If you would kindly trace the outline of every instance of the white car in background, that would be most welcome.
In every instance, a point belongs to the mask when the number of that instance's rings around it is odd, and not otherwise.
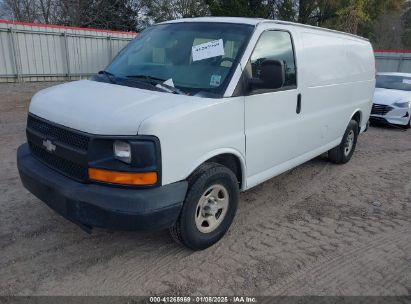
[[[371,122],[378,122],[402,126],[409,129],[411,125],[411,73],[378,73],[376,79],[376,87],[374,95],[373,104],[370,118]]]

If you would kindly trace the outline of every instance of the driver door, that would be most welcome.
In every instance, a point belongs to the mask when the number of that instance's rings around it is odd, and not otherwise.
[[[311,140],[307,135],[309,131],[304,121],[304,109],[301,105],[301,98],[300,89],[297,85],[297,70],[292,36],[288,31],[270,30],[262,33],[246,67],[246,74],[253,79],[259,79],[262,61],[268,60],[278,60],[284,65],[284,83],[280,88],[272,89],[259,88],[255,90],[251,89],[245,99],[245,123],[246,145],[247,179],[247,187],[251,187],[288,169],[290,165],[290,161],[307,152],[312,146]]]

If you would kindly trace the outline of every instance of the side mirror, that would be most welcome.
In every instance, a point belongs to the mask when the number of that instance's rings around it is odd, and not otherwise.
[[[284,85],[285,79],[285,71],[284,66],[282,62],[278,60],[274,60],[266,59],[261,64],[260,79],[250,79],[250,85],[251,89],[276,89],[280,88]]]

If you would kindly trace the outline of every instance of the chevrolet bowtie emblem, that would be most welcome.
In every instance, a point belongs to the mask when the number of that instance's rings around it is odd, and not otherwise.
[[[43,143],[42,143],[45,148],[50,152],[54,152],[56,149],[56,145],[54,145],[51,141],[47,139],[48,140],[44,140]]]

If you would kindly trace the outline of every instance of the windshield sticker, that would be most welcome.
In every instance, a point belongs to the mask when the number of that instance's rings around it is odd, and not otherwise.
[[[210,81],[210,86],[217,87],[221,84],[221,75],[212,75]]]
[[[411,84],[411,79],[404,78],[403,81],[404,84]]]
[[[224,55],[224,48],[223,39],[218,39],[220,40],[216,40],[197,45],[192,47],[192,54],[193,62]]]

